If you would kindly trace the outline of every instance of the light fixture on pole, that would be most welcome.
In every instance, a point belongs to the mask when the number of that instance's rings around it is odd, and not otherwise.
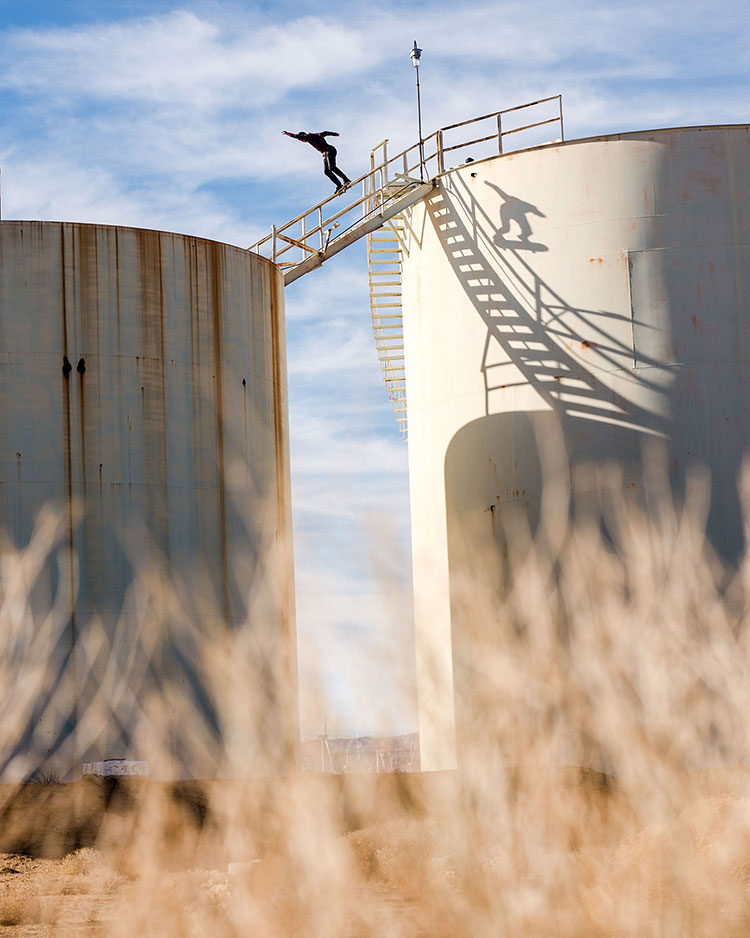
[[[424,160],[421,111],[420,83],[419,78],[419,67],[422,50],[418,47],[415,39],[413,47],[410,51],[410,56],[416,71],[416,82],[418,110],[419,143],[420,163],[420,179],[424,182]]]

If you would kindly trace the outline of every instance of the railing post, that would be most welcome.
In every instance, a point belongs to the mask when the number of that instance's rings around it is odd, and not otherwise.
[[[562,100],[562,93],[558,97],[559,103],[560,135],[561,141],[564,141],[563,113]]]
[[[301,221],[301,233],[302,235],[300,240],[302,244],[306,244],[306,215],[303,215]],[[306,256],[305,250],[302,250],[302,260],[304,260]]]
[[[387,147],[388,141],[387,137],[383,144],[383,185],[386,185],[388,182],[388,170]]]
[[[276,225],[272,225],[272,249],[271,260],[276,263],[277,235],[277,230]]]
[[[368,178],[368,182],[362,184],[369,185],[369,191],[365,190],[368,197],[367,203],[363,207],[363,215],[366,215],[368,211],[374,207],[374,199],[376,170],[375,169],[376,164],[375,157],[375,150],[373,149],[370,154],[370,175]]]
[[[502,127],[502,114],[498,112],[497,116],[498,136],[499,153],[502,154],[503,152]]]
[[[438,174],[442,174],[444,170],[443,136],[443,131],[439,130],[437,133],[437,162]]]
[[[318,206],[318,226],[320,234],[320,250],[322,251],[324,247],[323,228],[323,218],[322,207]]]

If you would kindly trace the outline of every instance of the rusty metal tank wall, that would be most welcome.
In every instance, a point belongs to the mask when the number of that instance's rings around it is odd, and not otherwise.
[[[750,440],[750,131],[745,125],[664,130],[579,140],[467,164],[444,176],[436,193],[409,212],[403,279],[415,607],[423,768],[448,768],[455,760],[454,670],[462,629],[451,612],[461,551],[474,544],[474,577],[497,580],[497,565],[481,570],[482,546],[502,548],[502,519],[514,510],[538,520],[542,482],[540,441],[561,436],[568,454],[563,473],[576,463],[615,461],[622,470],[624,486],[642,488],[644,441],[663,441],[669,473],[660,483],[680,492],[692,465],[710,470],[712,492],[707,532],[718,552],[731,563],[743,549],[742,520],[735,482]]]
[[[278,269],[262,258],[225,244],[156,231],[66,223],[5,221],[0,224],[0,524],[18,547],[29,543],[39,509],[49,503],[63,512],[63,533],[30,600],[37,621],[58,600],[59,629],[52,691],[36,700],[28,732],[13,752],[4,752],[7,773],[17,775],[42,754],[58,773],[68,774],[97,759],[146,757],[138,748],[138,697],[161,686],[189,689],[168,729],[169,771],[194,776],[253,769],[223,745],[224,700],[211,698],[191,657],[201,630],[208,640],[249,631],[247,673],[256,675],[264,693],[248,691],[244,706],[263,698],[263,740],[243,741],[244,752],[255,751],[262,771],[282,769],[294,745],[297,718],[283,287]],[[119,687],[119,699],[106,701],[98,725],[84,719],[107,678],[107,663],[117,652],[129,661],[137,686]],[[176,586],[181,609],[142,609],[155,600],[149,589],[155,574]],[[210,738],[201,749],[187,699],[195,704]],[[105,649],[94,655],[91,634],[94,625],[103,632]],[[68,588],[77,590],[72,618],[61,600]],[[253,720],[245,714],[244,736],[253,736]],[[139,671],[132,663],[140,655],[150,658]],[[78,567],[66,561],[66,549],[73,551]]]

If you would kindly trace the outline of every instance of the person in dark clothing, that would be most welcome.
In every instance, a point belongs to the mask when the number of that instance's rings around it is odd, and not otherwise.
[[[326,131],[315,133],[306,132],[294,133],[283,130],[283,134],[307,143],[323,154],[324,164],[324,174],[335,184],[337,193],[342,191],[352,182],[336,165],[336,159],[337,149],[324,139],[330,136],[339,136],[338,132]]]

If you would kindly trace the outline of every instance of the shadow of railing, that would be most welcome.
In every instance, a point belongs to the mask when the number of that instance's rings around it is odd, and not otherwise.
[[[485,414],[494,412],[492,396],[510,387],[531,386],[547,406],[560,415],[600,421],[658,436],[664,435],[668,426],[657,403],[648,409],[612,389],[595,373],[623,369],[623,357],[632,357],[632,347],[619,340],[607,325],[625,318],[612,311],[583,309],[566,300],[544,281],[521,254],[547,251],[546,245],[532,240],[528,214],[542,214],[537,207],[519,200],[497,227],[457,175],[449,200],[438,193],[427,204],[444,250],[459,282],[487,329],[481,365],[485,386]],[[631,369],[628,376],[657,401],[666,394],[665,388]],[[594,348],[601,364],[596,370],[567,349],[575,347],[583,352]],[[517,241],[505,237],[514,219],[520,230]],[[512,197],[502,193],[508,203]],[[455,210],[453,199],[462,211]]]
[[[338,190],[283,225],[273,226],[271,232],[247,249],[268,258],[284,270],[288,284],[312,268],[304,262],[334,254],[333,246],[345,247],[352,241],[345,236],[401,193],[411,185],[428,182],[447,170],[446,157],[450,152],[456,158],[472,160],[550,142],[548,130],[553,126],[558,132],[555,142],[563,139],[562,95],[555,95],[443,127],[397,154],[388,157],[388,139],[382,141],[370,152],[370,169],[347,184],[345,190]]]

